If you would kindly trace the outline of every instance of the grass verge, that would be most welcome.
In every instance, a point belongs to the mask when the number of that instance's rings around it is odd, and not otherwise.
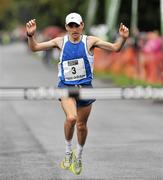
[[[118,75],[114,73],[110,72],[103,72],[95,71],[94,74],[95,77],[107,80],[107,79],[112,81],[112,82],[115,86],[124,87],[133,87],[137,86],[148,87],[148,86],[155,87],[160,88],[158,87],[163,87],[163,84],[153,83],[148,83],[142,80],[130,78],[125,75],[121,74],[122,75]]]

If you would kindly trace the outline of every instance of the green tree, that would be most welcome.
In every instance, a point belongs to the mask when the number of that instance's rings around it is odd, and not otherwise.
[[[66,15],[71,12],[76,11],[80,13],[84,16],[87,9],[87,1],[85,0],[54,0],[56,1],[48,0],[19,0],[0,0],[1,1],[3,2],[1,7],[0,10],[0,15],[2,18],[0,19],[0,23],[4,24],[3,25],[3,28],[13,28],[14,25],[19,24],[25,24],[29,19],[33,18],[37,19],[38,24],[39,24],[38,28],[44,28],[45,26],[54,25],[64,26],[64,22],[65,18]]]
[[[64,23],[65,17],[68,13],[75,11],[80,13],[83,17],[84,21],[85,21],[87,17],[88,6],[89,0],[0,0],[0,30],[5,29],[10,29],[14,28],[18,24],[25,24],[28,20],[32,18],[36,18],[38,23],[38,27],[41,29],[47,26],[52,25],[56,25],[64,27]],[[159,8],[160,4],[160,0],[150,0],[148,4],[144,1],[139,0],[138,11],[138,26],[140,30],[147,30],[160,29],[160,13]],[[121,5],[117,24],[124,22],[130,28],[131,14],[131,4],[132,0],[121,0]],[[97,0],[98,2],[97,10],[95,14],[94,22],[92,23],[99,24],[104,23],[107,12],[108,13],[106,9],[107,5],[105,4],[105,0]]]
[[[8,11],[11,7],[11,0],[0,0],[0,29],[3,29],[4,25],[5,27],[5,22],[8,15],[7,13]]]

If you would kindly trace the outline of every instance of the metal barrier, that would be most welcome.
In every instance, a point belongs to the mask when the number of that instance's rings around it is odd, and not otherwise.
[[[59,98],[66,97],[72,97],[82,99],[94,99],[94,98],[98,100],[117,99],[163,99],[163,88],[154,88],[150,87],[142,88],[144,87],[126,88],[79,88],[61,89],[57,89],[50,87],[0,87],[0,100],[52,100],[58,100]]]

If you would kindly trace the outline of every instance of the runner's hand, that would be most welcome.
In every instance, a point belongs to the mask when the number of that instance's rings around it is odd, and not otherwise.
[[[26,30],[29,35],[34,35],[36,31],[36,27],[37,29],[36,25],[36,21],[37,20],[34,19],[30,20],[30,21],[26,23]]]
[[[128,38],[129,34],[129,30],[125,25],[124,26],[122,22],[120,25],[119,32],[120,36],[126,39]]]

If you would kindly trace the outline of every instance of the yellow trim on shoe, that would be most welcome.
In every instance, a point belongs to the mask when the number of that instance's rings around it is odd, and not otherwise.
[[[80,175],[82,171],[83,167],[82,167],[82,162],[80,162],[81,163],[81,169],[78,172],[76,171],[76,164],[78,163],[77,161],[80,161],[76,158],[76,153],[75,153],[75,150],[73,150],[73,157],[72,157],[72,163],[69,169],[70,169],[70,171],[72,171],[75,175]],[[81,160],[80,160],[81,161]]]
[[[66,167],[64,164],[65,160],[66,161],[66,156],[62,161],[61,160],[60,167],[65,170],[69,170],[71,166],[72,162],[73,152],[71,152],[70,155],[70,162],[66,162],[68,163],[70,163],[70,165]]]

